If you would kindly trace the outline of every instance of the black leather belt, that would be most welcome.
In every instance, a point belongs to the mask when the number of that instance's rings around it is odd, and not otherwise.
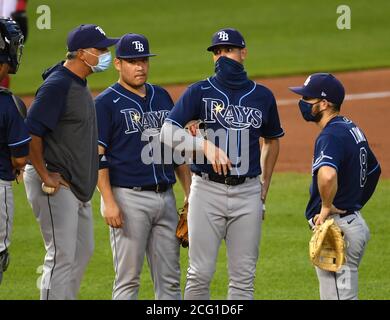
[[[357,213],[354,211],[348,211],[348,212],[341,214],[339,214],[340,218],[343,218],[350,215],[355,214]]]
[[[170,184],[158,184],[154,185],[144,186],[139,187],[127,186],[116,186],[122,188],[126,188],[131,189],[137,191],[153,191],[157,193],[161,193],[165,192],[171,188],[173,186]]]
[[[208,180],[219,183],[231,186],[234,186],[239,185],[244,183],[248,177],[247,177],[243,176],[237,177],[239,176],[226,176],[214,174],[207,174],[203,174],[199,172],[195,172],[196,175],[203,177],[203,175],[205,175],[206,176]],[[253,177],[249,177],[250,178],[255,178]]]
[[[347,211],[347,212],[342,214],[338,214],[340,218],[343,218],[353,214],[357,214],[359,212],[353,211]],[[313,220],[314,220],[314,217],[312,217],[312,218],[308,220],[309,228],[312,229],[314,228],[315,224]],[[331,215],[328,216],[331,217],[332,217],[332,213]]]

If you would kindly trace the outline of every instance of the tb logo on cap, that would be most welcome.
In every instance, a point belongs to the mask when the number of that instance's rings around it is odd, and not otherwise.
[[[102,28],[98,26],[95,28],[95,29],[99,31],[99,32],[105,36],[106,35]]]
[[[225,32],[225,31],[222,31],[218,32],[219,39],[223,41],[227,41],[229,40],[229,36],[228,33]]]
[[[304,86],[307,86],[309,83],[311,79],[311,76],[309,76],[304,83]]]
[[[134,46],[136,51],[137,50],[138,52],[142,52],[144,51],[144,47],[142,43],[139,41],[133,41],[132,43]]]

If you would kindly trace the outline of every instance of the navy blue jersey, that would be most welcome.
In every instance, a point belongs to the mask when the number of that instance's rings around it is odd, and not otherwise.
[[[167,120],[183,128],[190,120],[201,120],[205,123],[206,129],[216,133],[212,140],[213,143],[227,153],[233,165],[230,175],[255,176],[261,174],[260,161],[260,151],[259,138],[278,138],[283,136],[284,132],[281,127],[275,99],[271,91],[264,86],[251,82],[243,89],[230,89],[218,83],[214,76],[190,86],[180,98],[168,116]],[[202,164],[194,162],[190,169],[194,172],[200,172],[213,173],[211,164]],[[241,165],[243,161],[248,161],[246,166]],[[226,133],[225,135],[216,132]]]
[[[15,179],[12,166],[11,157],[24,157],[28,155],[29,151],[29,141],[31,140],[27,128],[21,115],[20,115],[10,94],[2,93],[0,96],[0,179],[10,181]]]
[[[116,83],[100,94],[95,101],[98,125],[99,144],[105,147],[107,160],[109,165],[110,183],[115,186],[133,187],[167,183],[171,184],[175,183],[173,164],[164,164],[163,153],[161,156],[154,154],[150,140],[159,139],[159,132],[166,117],[173,106],[173,102],[170,96],[163,88],[146,83],[146,96],[143,98],[133,93]],[[147,151],[150,163],[144,162],[141,155]],[[162,143],[158,142],[160,148]]]
[[[361,129],[348,119],[341,116],[337,116],[328,123],[316,140],[314,154],[312,170],[312,183],[310,187],[310,199],[306,211],[306,218],[309,219],[320,212],[321,208],[321,200],[318,188],[318,183],[317,179],[318,171],[322,166],[328,166],[332,167],[337,171],[338,183],[338,189],[334,199],[333,204],[338,208],[349,212],[360,210],[372,194],[376,186],[380,172],[380,166],[369,146],[366,138]]]

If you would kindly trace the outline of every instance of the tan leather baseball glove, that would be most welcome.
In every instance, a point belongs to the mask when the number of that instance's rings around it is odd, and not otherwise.
[[[310,259],[313,264],[324,270],[337,272],[345,262],[345,248],[346,248],[343,234],[340,228],[334,223],[334,219],[328,219],[321,225],[314,227],[313,234],[309,243],[309,249]]]
[[[180,209],[179,214],[179,220],[176,231],[176,236],[178,239],[181,245],[185,248],[189,246],[188,231],[187,217],[188,213],[188,202],[185,202],[183,208]]]

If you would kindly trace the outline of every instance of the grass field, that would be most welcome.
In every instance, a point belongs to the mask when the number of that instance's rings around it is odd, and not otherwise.
[[[333,71],[390,66],[389,54],[390,44],[387,40],[389,27],[390,2],[386,0],[377,0],[373,2],[362,0],[346,1],[332,0],[326,1],[298,0],[294,1],[276,0],[271,1],[249,0],[238,1],[234,0],[199,1],[166,0],[136,1],[132,0],[94,1],[30,0],[28,6],[30,33],[25,49],[21,68],[18,74],[14,77],[12,86],[17,93],[34,93],[42,81],[41,74],[44,69],[64,58],[66,50],[66,37],[68,32],[76,26],[83,23],[93,23],[101,25],[109,36],[120,36],[128,32],[143,33],[150,39],[152,51],[159,55],[152,59],[150,81],[160,84],[191,82],[205,77],[214,72],[210,54],[204,49],[209,45],[212,34],[220,28],[229,26],[239,29],[245,36],[249,51],[247,66],[250,76],[264,76],[306,73],[313,71]],[[348,4],[351,9],[351,30],[338,30],[336,26],[338,15],[335,9],[341,4]],[[90,86],[95,89],[101,89],[116,81],[117,76],[115,70],[111,70],[102,74],[89,77]],[[37,7],[42,4],[49,5],[51,10],[51,30],[39,30],[36,25],[37,17]]]
[[[255,292],[255,299],[319,299],[316,275],[308,259],[308,244],[310,233],[302,213],[306,203],[310,176],[301,174],[285,173],[275,173],[267,204],[267,215],[263,228],[260,258],[257,270]],[[12,246],[10,250],[12,257],[10,268],[4,275],[4,279],[0,289],[0,299],[39,299],[39,291],[35,285],[40,274],[36,271],[43,262],[44,250],[38,225],[26,200],[23,185],[15,185],[15,202],[16,211]],[[390,237],[389,232],[390,224],[389,215],[390,201],[388,196],[390,192],[390,180],[381,180],[376,192],[363,212],[371,231],[371,239],[360,269],[360,299],[390,299]],[[80,299],[110,299],[114,274],[108,236],[108,229],[99,214],[99,199],[97,195],[93,198],[95,222],[95,253],[88,267],[80,292]],[[225,247],[221,246],[216,273],[211,286],[212,299],[225,299],[227,291],[227,265]],[[144,266],[139,299],[154,299],[153,290],[147,265]],[[187,266],[187,250],[181,249],[182,283],[183,287]],[[182,193],[176,189],[178,204],[182,199]]]

